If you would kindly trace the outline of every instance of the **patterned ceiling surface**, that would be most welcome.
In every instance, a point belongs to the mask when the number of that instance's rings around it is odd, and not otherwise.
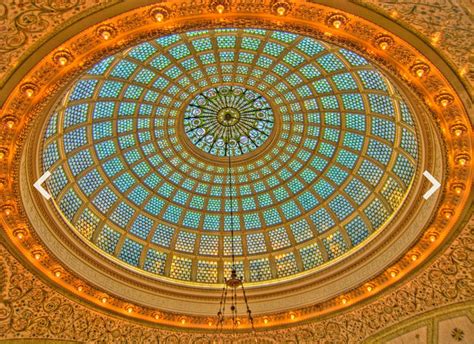
[[[396,213],[409,190],[415,173],[418,149],[414,120],[409,108],[395,86],[369,62],[353,52],[307,37],[284,32],[256,29],[222,29],[190,32],[163,37],[137,46],[103,60],[78,79],[56,107],[44,132],[43,151],[43,168],[53,173],[47,184],[56,206],[72,229],[105,256],[113,256],[134,270],[175,280],[212,284],[221,283],[230,266],[230,208],[235,214],[237,268],[247,281],[258,283],[299,274],[325,265],[340,256],[358,249]],[[232,169],[234,187],[230,191],[225,157],[229,127],[243,126],[230,145],[235,160]],[[235,198],[232,205],[228,199],[231,192]],[[200,116],[206,111],[211,117]]]
[[[470,41],[474,31],[471,12],[472,5],[468,0],[450,1],[446,0],[436,1],[427,0],[409,1],[375,0],[351,0],[347,2],[356,3],[392,17],[398,21],[404,26],[424,37],[443,54],[471,87],[474,81],[473,64],[469,59],[469,52],[470,46],[464,43]],[[4,83],[26,55],[43,44],[48,36],[56,33],[69,22],[78,20],[86,13],[93,13],[122,2],[123,0],[70,0],[66,1],[13,1],[8,4],[0,2],[0,19],[5,36],[0,38],[1,42],[0,51],[3,57],[0,61],[0,86]]]

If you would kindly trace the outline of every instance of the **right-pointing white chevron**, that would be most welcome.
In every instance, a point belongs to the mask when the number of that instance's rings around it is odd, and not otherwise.
[[[424,199],[426,200],[435,192],[439,189],[441,185],[428,171],[424,171],[423,174],[433,185],[432,186],[423,196]]]

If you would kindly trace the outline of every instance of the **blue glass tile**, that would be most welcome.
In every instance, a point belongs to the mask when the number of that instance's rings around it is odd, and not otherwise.
[[[138,266],[139,264],[140,255],[141,255],[143,249],[143,245],[139,244],[139,243],[127,238],[126,238],[120,252],[118,256],[118,258],[129,264],[134,266]]]

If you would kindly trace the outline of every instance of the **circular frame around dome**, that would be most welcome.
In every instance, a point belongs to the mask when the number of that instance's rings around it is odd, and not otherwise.
[[[57,231],[59,224],[52,223],[50,217],[46,215],[46,209],[37,194],[34,193],[30,183],[26,182],[23,186],[22,191],[23,204],[18,207],[24,207],[28,210],[30,217],[36,221],[44,223],[44,228],[36,228],[38,235],[42,238],[43,242],[47,242],[48,247],[47,249],[38,241],[32,226],[18,228],[18,224],[12,226],[11,235],[14,236],[21,231],[27,236],[27,240],[17,244],[19,249],[26,254],[39,250],[47,250],[47,253],[51,249],[54,254],[50,256],[50,259],[41,261],[40,266],[36,262],[36,267],[46,272],[61,269],[67,273],[65,278],[60,280],[58,283],[70,288],[80,283],[75,276],[80,275],[90,284],[85,295],[81,296],[91,301],[95,300],[99,297],[101,292],[93,287],[98,283],[105,282],[104,276],[100,276],[93,272],[97,268],[106,268],[110,269],[110,267],[96,266],[102,263],[91,260],[84,265],[91,253],[86,250],[71,247],[63,246],[65,242],[73,243],[77,239],[67,238],[64,234]],[[460,207],[466,202],[466,198],[461,198],[453,199],[449,191],[447,191],[436,199],[432,198],[422,209],[414,207],[405,213],[401,214],[401,219],[395,220],[407,227],[408,232],[411,227],[419,227],[412,238],[415,239],[422,229],[426,226],[426,222],[420,223],[415,219],[411,219],[416,223],[406,223],[408,214],[412,214],[419,212],[420,217],[424,217],[424,221],[429,221],[428,217],[433,216],[432,224],[436,224],[437,234],[445,237],[446,233],[438,233],[438,228],[444,228],[452,226],[452,223],[448,223],[440,217],[449,213],[451,217],[458,218],[461,214],[452,210],[455,205]],[[451,120],[447,117],[442,117],[442,124],[444,129],[444,135],[450,135],[452,124],[461,125],[467,128],[469,121],[464,117],[463,108],[459,106],[458,100],[452,95],[447,94],[456,102],[451,105],[445,110],[436,106],[436,102],[439,96],[451,89],[448,84],[444,84],[444,80],[441,75],[437,73],[435,67],[432,65],[433,76],[439,77],[437,81],[443,85],[444,89],[438,89],[438,93],[427,92],[423,85],[418,83],[410,85],[418,91],[436,100],[434,102],[430,101],[426,106],[436,112],[450,111],[454,111],[462,115],[453,116]],[[423,122],[426,126],[427,132],[423,133],[425,147],[429,146],[431,141],[432,146],[430,147],[431,151],[429,156],[423,156],[424,161],[420,164],[425,168],[434,168],[433,173],[439,177],[453,172],[445,169],[440,158],[443,154],[439,154],[444,148],[434,146],[436,143],[436,135],[437,131],[436,127],[430,124],[429,116],[425,113],[424,116],[422,108],[418,108],[416,113],[423,117]],[[394,257],[384,257],[388,259],[380,264],[378,272],[372,271],[368,273],[367,279],[362,278],[358,281],[352,281],[354,286],[360,284],[369,279],[376,283],[381,289],[389,283],[386,279],[384,274],[378,275],[381,271],[394,264],[399,271],[407,269],[407,262],[405,254],[397,264],[393,262],[398,258]],[[334,298],[337,292],[344,292],[340,289],[334,289],[335,294],[328,295],[322,300],[327,299],[322,304],[310,306],[305,310],[311,314],[315,314],[320,313],[321,307],[324,307],[325,311],[329,311],[338,308],[337,298]],[[309,35],[324,32],[324,28],[323,24],[318,24],[306,22],[305,25],[297,27],[289,24],[285,27],[288,31],[305,33]],[[241,18],[246,19],[245,26],[251,25],[255,27],[263,27],[275,24],[274,19],[277,23],[284,19],[261,18],[258,21],[255,14],[251,15],[246,14]],[[35,166],[31,165],[31,158],[26,158],[26,155],[23,155],[21,174],[23,178],[29,174],[29,180],[34,181],[38,176],[38,165]],[[366,47],[361,42],[362,38],[355,36],[347,37],[355,32],[353,32],[350,26],[343,34],[344,40],[337,41],[339,45],[352,44],[351,49],[358,51],[359,47]],[[405,236],[404,240],[404,248],[398,252],[412,252],[414,250],[420,253],[426,252],[430,252],[434,249],[433,246],[427,246],[423,238],[418,246],[410,251],[408,250],[413,242]],[[124,289],[120,290],[114,290],[113,294],[118,296],[117,301],[106,306],[116,310],[119,309],[123,303],[130,302],[130,293],[123,293]],[[330,18],[332,14],[330,9],[321,6],[305,4],[305,11],[313,19],[317,13],[306,11],[308,7],[313,8],[318,8],[318,15],[323,19]],[[460,155],[466,156],[465,161],[469,159],[469,151],[455,151],[454,148],[447,143],[446,149],[450,158],[449,162],[450,164],[454,161],[458,161]],[[392,57],[386,56],[382,53],[383,57],[373,53],[370,59],[377,58],[381,64],[386,63],[385,67],[390,66],[398,66],[401,70],[404,68],[397,64],[402,62],[402,58],[398,61],[392,60]],[[187,29],[193,28],[193,20],[200,23],[204,26],[210,27],[217,26],[221,27],[227,23],[221,22],[216,23],[210,22],[206,22],[207,18],[188,18],[184,20],[191,26]],[[257,305],[264,296],[268,299],[270,291],[268,290],[260,295],[258,293],[258,289],[255,289],[252,295],[254,301]],[[461,175],[465,177],[460,180],[470,180],[471,176],[465,168],[459,167],[455,170],[456,176]],[[206,318],[195,317],[191,321],[191,326],[200,327],[207,323]],[[126,272],[115,269],[114,273],[117,284],[111,287],[119,286],[118,280],[124,281]],[[303,278],[293,285],[293,288],[288,289],[287,292],[291,292],[293,296],[298,297],[295,293],[297,290],[301,291]],[[55,89],[47,89],[52,94],[45,94],[42,98],[45,102],[40,106],[36,107],[35,111],[41,110],[49,99],[49,96],[56,93]],[[149,310],[144,306],[143,311],[136,316],[145,320],[153,313],[153,310]],[[419,202],[423,185],[419,183],[413,196],[415,203]],[[409,51],[411,48],[401,41],[396,38],[395,46],[399,49]],[[37,147],[29,146],[25,153],[30,154],[29,157],[37,157]],[[176,324],[175,318],[170,314],[166,319],[162,321],[165,324]],[[84,66],[74,64],[68,69],[70,73],[75,69],[76,71],[83,70]],[[327,40],[340,39],[336,31],[324,38]],[[347,14],[343,15],[350,17],[352,21],[359,21],[359,23],[370,26],[371,24],[362,21],[362,19],[353,17]],[[282,315],[276,315],[271,317],[276,325],[283,320]],[[328,285],[330,278],[324,279],[324,274],[321,274],[320,285]],[[290,299],[286,299],[280,310],[287,310],[290,305]],[[348,293],[350,299],[351,295],[354,300],[365,297],[356,292],[355,294]],[[350,266],[338,267],[341,269],[335,268],[333,272],[341,273]],[[436,215],[440,207],[437,201],[443,200],[443,211]],[[209,301],[200,292],[201,305]],[[389,72],[399,76],[397,68],[393,67]],[[371,261],[376,261],[377,256],[377,252],[372,252]],[[148,9],[141,9],[141,14],[146,18]],[[97,62],[99,56],[92,57],[89,63]],[[140,30],[145,30],[146,26],[140,20]],[[67,75],[63,74],[61,76],[66,79],[73,77],[74,74]],[[178,28],[174,26],[173,30],[185,30],[184,25]],[[130,35],[140,33],[137,31],[132,33],[127,27],[127,31]],[[9,101],[6,106],[7,112],[10,108],[11,102]],[[95,275],[97,279],[93,283],[90,277]],[[176,285],[168,289],[168,293],[174,288],[179,289]],[[278,287],[275,287],[272,292],[279,293]],[[235,9],[235,15],[239,17],[239,10]],[[377,32],[377,28],[373,25],[373,32]],[[470,147],[471,142],[469,139],[466,145]],[[153,35],[163,35],[162,31]],[[466,140],[465,136],[456,140]],[[71,263],[66,258],[69,253]],[[173,19],[175,25],[180,21]],[[468,191],[471,184],[467,184],[466,187]],[[67,45],[63,49],[71,48],[71,46]],[[20,160],[18,158],[14,164],[18,164]],[[73,268],[76,272],[74,273],[68,268]],[[207,294],[212,300],[212,293]],[[81,36],[85,36],[89,33],[85,32]],[[59,261],[55,261],[55,257],[59,257]],[[453,182],[453,181],[450,176],[448,181]],[[386,239],[396,239],[390,236]],[[208,14],[211,18],[216,15]],[[57,265],[62,261],[63,266]],[[167,297],[168,301],[171,298],[169,294]],[[93,30],[90,30],[89,34],[93,34]],[[195,301],[199,296],[195,294]],[[27,116],[21,120],[26,121]],[[400,256],[397,251],[395,256]],[[231,26],[237,26],[235,22]],[[157,24],[149,24],[152,27]],[[407,95],[411,92],[407,89]],[[13,163],[13,160],[9,160],[9,163]],[[399,232],[398,237],[403,236]],[[304,19],[304,17],[297,17],[300,19]],[[408,63],[405,65],[409,66],[412,64]],[[313,299],[312,302],[319,302]],[[306,29],[311,27],[311,31]],[[38,133],[38,128],[36,128],[36,133]],[[31,140],[29,144],[34,144]],[[454,119],[458,122],[453,123]],[[25,124],[22,121],[20,125]],[[272,309],[278,309],[277,306]],[[413,78],[405,76],[405,78]],[[30,201],[34,198],[34,202]],[[51,239],[50,243],[47,239]],[[116,49],[120,48],[117,45]],[[87,51],[84,48],[83,52]],[[406,236],[407,233],[402,233]],[[352,272],[357,271],[352,269]],[[160,306],[155,307],[160,309]],[[323,20],[320,22],[326,22]],[[384,34],[382,31],[380,34]],[[82,264],[80,262],[82,258]],[[346,284],[347,286],[352,284]],[[413,59],[408,61],[413,61]],[[178,24],[182,25],[183,23]]]

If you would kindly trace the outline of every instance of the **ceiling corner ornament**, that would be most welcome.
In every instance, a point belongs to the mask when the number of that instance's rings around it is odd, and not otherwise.
[[[308,321],[317,317],[339,311],[335,322],[319,321],[298,332],[299,337],[308,332],[309,341],[324,329],[330,329],[329,333],[340,333],[336,329],[355,332],[362,328],[365,336],[373,332],[374,324],[380,326],[394,321],[391,316],[383,313],[389,303],[393,313],[402,316],[415,313],[417,309],[431,309],[430,300],[446,297],[451,302],[467,299],[465,278],[460,275],[466,265],[456,248],[468,252],[468,235],[454,242],[451,249],[428,269],[431,273],[417,276],[413,283],[389,289],[390,285],[411,276],[416,267],[428,260],[438,247],[443,247],[444,239],[458,227],[464,208],[469,204],[472,191],[472,171],[471,160],[473,149],[470,120],[455,90],[432,62],[402,38],[387,34],[383,28],[352,14],[327,7],[302,1],[265,1],[263,6],[254,6],[252,1],[241,1],[239,6],[255,11],[241,11],[226,1],[214,0],[206,3],[206,17],[200,16],[193,1],[182,1],[138,8],[110,19],[98,26],[85,29],[59,46],[29,71],[9,96],[3,109],[0,130],[0,184],[3,188],[0,199],[2,209],[1,222],[5,235],[31,265],[52,280],[55,284],[82,299],[91,307],[104,308],[122,317],[132,317],[146,324],[158,324],[175,329],[192,328],[204,332],[209,331],[209,317],[196,315],[178,316],[172,312],[150,307],[104,291],[80,277],[53,254],[36,233],[27,216],[20,190],[21,161],[34,129],[33,119],[46,118],[45,109],[49,109],[72,80],[111,53],[118,53],[134,44],[170,34],[174,30],[178,32],[231,27],[273,29],[277,19],[268,16],[269,12],[286,18],[278,29],[295,34],[307,35],[358,53],[400,82],[425,109],[433,114],[434,120],[424,115],[420,117],[439,131],[434,134],[443,139],[442,156],[445,161],[443,172],[450,187],[444,189],[426,218],[432,218],[423,228],[423,234],[410,250],[406,251],[401,259],[393,262],[380,273],[354,287],[319,303],[264,316],[255,315],[256,329],[280,328],[290,321]],[[10,296],[15,304],[28,299],[35,314],[43,314],[57,324],[50,310],[60,309],[66,320],[75,312],[98,319],[102,317],[80,305],[75,308],[71,302],[47,287],[38,287],[39,280],[34,281],[36,293],[47,290],[46,306],[36,311],[37,304],[30,300],[18,263],[11,261],[12,266],[17,266],[11,273],[20,277],[10,280]],[[68,327],[80,338],[92,340],[93,335],[84,324],[73,325],[66,321],[62,326]],[[110,330],[104,339],[124,336],[118,329],[122,326],[132,329],[121,320],[114,320],[115,330]],[[221,112],[221,125],[225,126],[236,120],[236,111]],[[27,157],[25,162],[34,180],[41,168]],[[454,275],[445,270],[447,261],[456,265],[458,274]],[[371,296],[384,290],[391,290],[377,301],[372,301]],[[334,30],[334,34],[325,35],[328,26],[338,29],[344,27],[343,35]],[[141,332],[150,334],[150,327],[137,325]],[[381,55],[373,51],[373,45],[388,52]],[[31,333],[31,327],[26,326],[19,331],[25,335]],[[39,209],[48,209],[46,203],[37,199]],[[426,156],[425,161],[441,160],[440,156]],[[12,308],[8,313],[9,318],[19,318]],[[372,324],[364,323],[370,319],[361,314],[373,314]],[[280,338],[289,338],[283,330],[278,330]],[[358,315],[362,321],[355,320],[351,312]],[[156,24],[165,21],[171,28]],[[414,197],[420,200],[421,189]],[[174,338],[174,333],[167,333],[168,338]],[[415,300],[416,304],[399,300]],[[45,333],[51,332],[51,328],[44,328]],[[241,332],[250,331],[247,325]],[[225,12],[225,21],[219,20]],[[117,267],[117,276],[123,271]],[[84,333],[76,330],[82,326]]]

